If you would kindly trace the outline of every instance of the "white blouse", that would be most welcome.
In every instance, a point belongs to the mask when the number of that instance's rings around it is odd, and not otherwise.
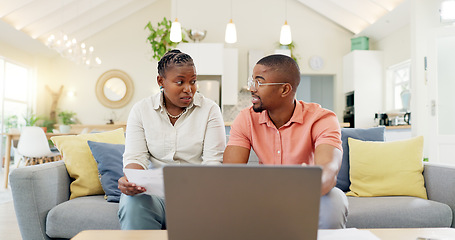
[[[224,123],[219,106],[213,101],[204,97],[200,93],[195,93],[192,106],[172,125],[168,116],[163,107],[163,96],[161,92],[157,94],[144,99],[135,104],[130,113],[127,124],[126,133],[125,151],[123,157],[123,165],[134,163],[140,164],[145,169],[153,167],[158,167],[168,164],[221,164],[224,150],[226,144]]]

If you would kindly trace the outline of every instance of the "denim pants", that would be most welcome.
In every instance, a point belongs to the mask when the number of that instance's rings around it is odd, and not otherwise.
[[[122,194],[120,201],[118,214],[122,231],[123,230],[166,229],[165,206],[164,199],[159,197],[142,194],[134,196],[129,196]],[[319,229],[334,229],[345,228],[348,209],[348,203],[347,198],[341,190],[337,188],[333,188],[329,193],[321,197],[319,216]]]

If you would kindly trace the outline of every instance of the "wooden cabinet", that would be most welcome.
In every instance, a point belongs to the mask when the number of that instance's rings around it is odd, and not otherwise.
[[[354,123],[356,128],[368,128],[374,126],[374,114],[378,112],[382,111],[382,100],[383,96],[382,92],[383,80],[383,68],[382,63],[383,55],[381,51],[361,50],[356,50],[351,52],[343,57],[343,85],[344,93],[354,91]]]

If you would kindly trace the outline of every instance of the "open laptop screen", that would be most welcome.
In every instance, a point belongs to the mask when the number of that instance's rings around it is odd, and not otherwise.
[[[193,239],[202,240],[283,239],[289,240],[296,239],[303,239],[316,240],[317,236],[321,185],[321,167],[245,165],[193,166],[167,166],[163,168],[166,205],[166,217],[169,240]]]

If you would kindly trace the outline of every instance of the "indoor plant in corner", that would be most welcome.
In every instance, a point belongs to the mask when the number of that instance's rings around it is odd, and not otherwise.
[[[63,133],[69,133],[71,128],[70,124],[74,124],[75,123],[75,119],[74,118],[76,114],[76,113],[69,111],[62,111],[58,113],[58,117],[60,118],[62,123],[59,127],[60,132]]]

